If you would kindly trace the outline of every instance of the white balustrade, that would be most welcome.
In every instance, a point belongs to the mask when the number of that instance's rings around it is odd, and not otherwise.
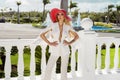
[[[97,69],[96,70],[98,74],[101,74],[101,48],[102,44],[98,43],[97,48],[98,52],[97,55],[97,60],[96,58],[97,62],[96,60],[97,64],[96,62],[97,66]]]
[[[41,78],[45,77],[44,76],[43,74],[45,73],[46,65],[46,51],[45,50],[47,45],[46,44],[42,44],[41,46],[42,50],[42,54],[41,65],[41,71],[42,73]]]
[[[75,72],[76,67],[76,61],[75,57],[77,56],[75,56],[76,48],[75,50],[73,46],[72,50],[71,59],[71,73],[74,78],[76,76],[76,72],[75,74],[76,71]]]
[[[11,77],[11,63],[10,54],[11,46],[7,45],[6,46],[5,50],[6,48],[6,54],[5,67],[5,71],[4,69],[5,73],[5,80],[10,80],[11,79],[10,75]]]
[[[110,70],[110,47],[111,43],[107,43],[106,45],[106,49],[105,62],[105,68],[106,72],[110,72],[109,68]]]
[[[84,59],[85,57],[84,61],[85,59],[84,64],[84,72],[83,76],[85,80],[95,80],[95,61],[96,47],[96,33],[93,31],[85,31],[84,33],[84,37],[83,41],[84,47],[83,46],[84,50]],[[86,77],[87,76],[89,77]]]
[[[78,66],[77,64],[79,76],[81,77],[86,73],[84,72],[85,66],[84,62],[85,63],[84,61],[86,60],[85,56],[84,52],[85,54],[85,50],[84,39],[84,31],[80,31],[79,33],[78,31],[79,37],[80,37],[78,42],[75,42],[80,45],[77,45],[78,53]]]
[[[71,61],[71,70],[70,75],[72,76],[68,76],[69,79],[67,80],[120,80],[119,74],[120,76],[119,70],[119,66],[118,68],[120,57],[119,58],[120,51],[119,53],[120,38],[106,37],[96,37],[96,33],[91,31],[84,31],[82,32],[78,32],[78,33],[80,36],[80,38],[78,42],[77,41],[78,45],[77,46],[73,48],[72,52]],[[9,39],[4,40],[0,40],[0,46],[4,46],[6,50],[6,58],[4,72],[5,70],[5,76],[4,80],[15,80],[12,78],[11,77],[11,66],[10,51],[12,46],[17,46],[18,50],[19,50],[18,55],[18,65],[17,69],[18,73],[18,78],[17,76],[16,80],[41,80],[40,77],[41,79],[43,75],[39,76],[39,79],[35,74],[35,67],[36,69],[35,60],[35,48],[37,44],[33,44],[34,39],[19,39],[21,40],[15,39]],[[30,67],[30,76],[27,77],[30,77],[26,79],[24,75],[24,65],[23,52],[24,46],[27,46],[25,45],[29,45],[29,46],[31,50]],[[47,45],[42,43],[38,44],[42,47],[42,53],[41,66],[41,70],[42,74],[44,73],[46,66],[46,57],[45,50]],[[112,70],[110,67],[110,47],[113,42],[115,45],[114,63],[114,66]],[[106,46],[105,64],[105,68],[103,69],[100,67],[102,66],[101,63],[102,59],[101,52],[102,48],[101,48],[104,43]],[[77,64],[77,71],[75,70],[76,64],[76,60],[75,53],[76,49],[78,49]],[[100,74],[97,74],[95,72],[95,64],[96,66],[96,72]],[[58,75],[56,73],[54,76],[58,77]],[[96,53],[96,44],[97,46],[97,54]],[[115,72],[116,73],[112,73],[111,71]],[[109,72],[111,72],[110,75]],[[0,79],[1,80],[3,80],[4,79]],[[103,74],[106,73],[105,75]],[[96,54],[97,56],[96,58]],[[96,61],[96,65],[95,63]],[[105,72],[102,72],[103,71]]]
[[[18,69],[17,67],[18,75],[18,80],[24,80],[24,66],[23,53],[24,46],[22,45],[17,46],[18,48]]]
[[[34,45],[30,45],[31,52],[30,65],[30,80],[36,80],[35,73],[35,50],[36,46]]]
[[[119,44],[115,44],[115,50],[114,63],[114,69],[117,70],[118,68],[118,63],[119,57],[118,52],[119,48]]]

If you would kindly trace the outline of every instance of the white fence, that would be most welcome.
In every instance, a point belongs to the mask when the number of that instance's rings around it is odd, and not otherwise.
[[[81,31],[77,33],[80,35],[80,39],[75,44],[71,45],[75,47],[72,47],[71,67],[71,71],[72,72],[68,73],[68,80],[120,80],[120,71],[118,66],[120,63],[120,51],[119,53],[120,38],[106,37],[97,37],[96,33],[91,31]],[[35,73],[35,48],[37,44],[33,44],[34,40],[35,39],[1,39],[0,42],[0,46],[4,46],[6,50],[6,58],[4,71],[5,73],[5,78],[3,79],[1,78],[0,80],[40,80],[42,76],[36,76]],[[11,47],[13,46],[17,46],[18,50],[19,50],[18,55],[18,66],[17,64],[18,77],[14,78],[10,77],[11,75],[11,60],[10,55]],[[24,46],[26,46],[29,45],[31,49],[30,67],[30,76],[26,77],[24,77],[24,67],[23,52]],[[41,67],[42,73],[44,72],[46,64],[45,51],[46,44],[45,44],[42,42],[38,44],[41,45],[42,49],[42,56]],[[110,47],[114,42],[115,47],[114,60],[114,64],[113,68],[110,68],[110,60],[111,62],[110,53]],[[103,68],[101,68],[102,64],[101,52],[102,46],[104,43],[106,46],[105,63],[105,67]],[[76,64],[76,58],[74,52],[75,54],[76,49],[78,49],[77,64],[77,71],[75,70]],[[59,74],[57,74],[57,76],[58,80],[59,80]],[[96,48],[97,50],[97,55],[96,52]],[[57,80],[56,78],[55,80]],[[74,46],[75,45],[77,46]]]

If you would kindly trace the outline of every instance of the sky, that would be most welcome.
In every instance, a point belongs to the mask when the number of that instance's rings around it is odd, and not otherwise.
[[[76,7],[80,9],[80,12],[89,12],[87,11],[92,12],[103,12],[107,10],[108,9],[106,9],[109,4],[120,5],[120,0],[71,0],[74,2],[76,2],[78,7]],[[6,8],[7,11],[9,11],[9,8],[12,8],[12,10],[17,11],[17,8],[16,1],[21,1],[22,3],[20,6],[20,11],[43,11],[43,5],[42,0],[0,0],[0,9],[2,9]],[[60,1],[62,0],[50,0],[51,3],[46,5],[46,9],[49,10],[50,10],[55,7],[59,8],[60,6]],[[69,1],[70,3],[70,0],[68,0]]]

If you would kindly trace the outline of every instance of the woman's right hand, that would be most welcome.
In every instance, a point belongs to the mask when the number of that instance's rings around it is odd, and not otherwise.
[[[56,41],[52,42],[50,42],[49,45],[52,46],[57,46],[58,44],[58,42]]]

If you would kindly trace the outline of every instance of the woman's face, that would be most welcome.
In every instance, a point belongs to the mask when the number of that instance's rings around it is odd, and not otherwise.
[[[61,12],[62,13],[58,13],[57,16],[58,21],[64,21],[64,17],[65,18],[63,13]]]

